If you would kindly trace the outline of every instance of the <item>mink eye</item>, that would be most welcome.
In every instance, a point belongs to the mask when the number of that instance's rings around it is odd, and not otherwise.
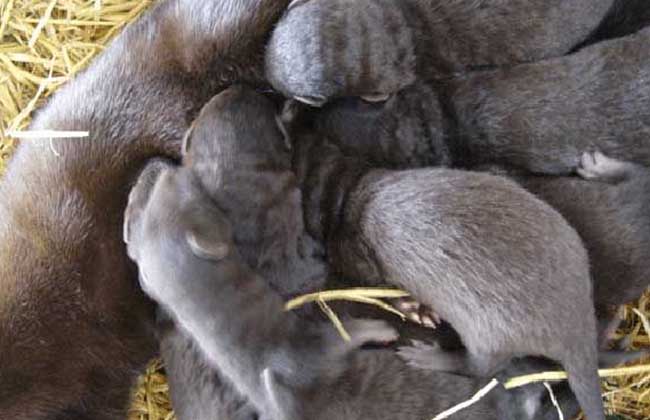
[[[300,102],[304,103],[313,107],[317,107],[319,108],[323,106],[327,102],[326,98],[318,96],[295,96],[294,99]]]
[[[387,93],[373,93],[375,94],[363,95],[362,94],[361,99],[367,102],[374,103],[385,102],[389,99],[390,99],[391,95]]]
[[[216,241],[204,235],[197,234],[191,231],[186,234],[187,242],[194,255],[200,258],[215,261],[220,261],[226,258],[230,253],[230,247],[228,243],[221,241]]]

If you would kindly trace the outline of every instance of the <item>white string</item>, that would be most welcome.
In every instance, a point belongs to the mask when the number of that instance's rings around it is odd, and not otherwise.
[[[13,130],[6,132],[7,136],[18,139],[41,139],[70,138],[85,138],[89,137],[89,131],[68,131],[46,130],[40,130],[18,131]]]
[[[545,386],[550,396],[552,402],[558,412],[558,416],[559,420],[565,420],[563,413],[560,407],[552,388],[548,382],[544,382],[544,386]]]
[[[479,401],[484,397],[497,386],[499,385],[499,381],[496,379],[492,379],[492,381],[480,390],[472,397],[468,400],[453,407],[436,416],[431,420],[441,420],[446,419],[458,412],[477,403]]]

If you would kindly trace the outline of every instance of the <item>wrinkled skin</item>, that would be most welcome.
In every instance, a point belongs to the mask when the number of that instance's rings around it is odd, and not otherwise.
[[[597,369],[596,327],[587,254],[579,236],[556,211],[507,179],[477,172],[430,168],[398,171],[365,169],[363,160],[344,156],[336,146],[322,141],[317,135],[298,133],[294,142],[297,148],[296,170],[302,180],[307,226],[327,243],[330,268],[342,277],[372,285],[386,282],[408,291],[419,301],[431,307],[456,330],[468,353],[449,354],[425,345],[401,349],[401,355],[415,366],[486,376],[492,374],[514,355],[538,355],[559,361],[569,373],[571,387],[590,419],[604,419]]]
[[[273,288],[285,297],[321,290],[328,275],[321,245],[306,232],[303,222],[301,190],[291,165],[291,149],[276,118],[277,114],[276,105],[269,99],[248,87],[234,86],[216,96],[205,105],[185,137],[183,152],[185,165],[192,170],[208,195],[232,222],[235,243],[249,266],[263,275]]]
[[[496,71],[472,73],[451,83],[455,93],[447,96],[443,87],[417,83],[382,104],[369,104],[356,99],[340,100],[329,105],[315,116],[317,128],[348,155],[362,157],[373,166],[398,169],[423,167],[433,165],[470,167],[483,170],[493,170],[516,179],[521,185],[553,206],[575,227],[587,246],[593,266],[594,297],[601,323],[601,343],[605,340],[612,313],[610,306],[627,303],[640,295],[648,284],[649,273],[646,262],[650,240],[648,213],[647,173],[639,166],[630,170],[630,176],[611,182],[591,182],[574,177],[531,176],[530,171],[542,174],[571,174],[580,165],[583,151],[596,149],[611,157],[650,167],[650,144],[647,140],[650,117],[646,111],[650,103],[650,94],[644,81],[650,73],[650,54],[643,54],[650,44],[650,28],[639,33],[590,46],[570,56]]]
[[[463,395],[469,395],[476,386],[475,381],[442,373],[421,372],[408,366],[391,351],[357,351],[358,346],[369,341],[382,342],[396,339],[395,333],[381,321],[359,320],[346,321],[345,325],[353,340],[345,343],[330,325],[313,325],[284,310],[279,295],[260,277],[246,266],[234,243],[231,227],[225,215],[208,196],[196,174],[186,167],[175,167],[163,162],[152,162],[145,170],[131,193],[126,213],[124,234],[130,256],[139,264],[142,288],[172,315],[178,332],[189,335],[211,369],[217,368],[239,393],[247,396],[264,419],[361,419],[365,418],[417,420],[436,413],[452,405]],[[230,418],[249,418],[249,408],[240,401],[232,401],[223,393],[225,386],[210,388],[217,383],[212,378],[207,389],[234,408]],[[464,418],[497,419],[489,400],[467,410]],[[202,407],[183,405],[181,412],[201,413]],[[172,344],[171,351],[184,351],[182,340]],[[190,386],[205,374],[186,379]],[[163,344],[171,344],[167,336]]]
[[[364,96],[370,100],[379,100],[397,92],[420,78],[444,78],[456,73],[474,69],[537,61],[566,54],[589,36],[598,26],[614,4],[614,0],[493,0],[471,1],[403,0],[398,2],[387,0],[298,0],[293,3],[274,31],[266,55],[266,73],[273,86],[287,96],[318,106],[333,98],[344,96]]]
[[[309,242],[290,239],[307,233],[301,232],[302,210],[299,189],[291,168],[286,142],[276,123],[274,106],[268,100],[246,88],[234,87],[220,94],[205,106],[187,134],[183,146],[185,167],[172,174],[160,175],[174,169],[167,164],[155,162],[149,165],[131,194],[125,231],[131,255],[140,261],[145,289],[171,312],[176,320],[166,321],[161,329],[162,355],[167,365],[173,402],[178,419],[255,419],[267,403],[254,386],[247,386],[267,365],[259,361],[283,354],[292,364],[310,356],[310,365],[324,364],[326,372],[308,380],[309,371],[301,372],[308,387],[287,387],[284,380],[273,380],[273,389],[281,403],[280,415],[298,419],[357,419],[365,418],[417,420],[437,413],[460,401],[460,395],[469,396],[478,385],[477,381],[443,373],[422,371],[409,367],[391,351],[363,351],[350,356],[341,367],[309,347],[283,349],[282,337],[289,333],[291,322],[298,323],[307,332],[304,321],[278,320],[278,305],[266,307],[261,303],[279,292],[284,296],[322,286],[320,277],[305,283],[303,265],[319,268],[319,261],[305,259],[309,254],[295,252],[296,244]],[[229,224],[232,231],[232,247],[236,246],[243,259],[260,273],[273,290],[256,293],[254,304],[244,303],[251,286],[230,293],[227,284],[243,280],[220,276],[190,292],[185,286],[200,276],[201,260],[189,265],[175,260],[186,253],[184,241],[164,240],[179,226],[192,226],[195,232],[224,232]],[[234,340],[238,333],[250,337],[246,342],[230,346],[238,351],[217,351],[212,357],[200,340],[214,341],[222,348],[227,337]],[[491,402],[462,413],[463,418],[497,418]],[[194,319],[193,326],[225,323],[225,330],[203,332],[184,327],[183,320]],[[210,208],[216,204],[218,208],[200,222],[184,209]],[[164,276],[151,274],[170,264],[182,271],[172,283],[161,283],[172,277],[169,270],[163,269]],[[157,243],[172,247],[171,251],[144,251]],[[200,310],[204,299],[214,300],[205,312]],[[203,243],[206,249],[220,248],[208,245],[219,240],[214,237]],[[372,334],[374,324],[366,324],[365,338]],[[291,342],[305,341],[294,332]],[[363,383],[374,383],[372,390],[364,388]],[[209,276],[224,272],[216,267]],[[224,353],[231,361],[224,368]],[[227,367],[233,365],[242,366],[235,371]],[[145,253],[156,262],[146,261]],[[163,237],[153,235],[163,230]],[[163,253],[169,257],[158,260]],[[159,180],[162,175],[171,180]]]
[[[539,174],[566,175],[573,173],[583,152],[598,149],[612,158],[650,166],[649,126],[650,88],[646,82],[650,74],[650,27],[631,35],[595,44],[568,56],[488,71],[476,71],[440,82],[422,80],[404,89],[383,103],[368,103],[359,99],[347,98],[332,102],[316,115],[316,126],[347,154],[362,156],[377,166],[397,169],[424,166],[474,167],[480,165],[501,165]]]
[[[381,321],[351,320],[345,324],[352,338],[349,342],[342,340],[328,324],[314,327],[291,312],[285,311],[283,301],[267,282],[246,265],[234,243],[231,227],[223,213],[202,189],[200,181],[186,166],[177,168],[155,161],[143,171],[142,179],[131,192],[125,218],[124,234],[129,256],[138,263],[141,285],[144,291],[170,313],[178,326],[192,337],[211,365],[218,368],[240,393],[247,396],[258,410],[271,418],[295,418],[291,401],[274,394],[278,387],[298,390],[329,382],[344,370],[348,354],[367,341],[381,342],[395,340],[395,332]]]

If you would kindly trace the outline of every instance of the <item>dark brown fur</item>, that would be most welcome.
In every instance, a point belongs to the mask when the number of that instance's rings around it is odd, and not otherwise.
[[[268,0],[170,0],[160,5],[124,31],[88,69],[60,91],[37,116],[30,129],[89,130],[91,138],[78,140],[53,140],[52,145],[58,155],[52,154],[48,140],[26,141],[20,145],[1,182],[0,231],[0,361],[0,419],[80,418],[124,419],[130,385],[141,367],[155,353],[155,342],[148,326],[154,311],[137,287],[134,267],[127,259],[121,239],[122,216],[129,185],[146,159],[156,155],[178,156],[181,137],[204,101],[234,80],[260,81],[263,43],[269,29],[285,8],[288,1]]]

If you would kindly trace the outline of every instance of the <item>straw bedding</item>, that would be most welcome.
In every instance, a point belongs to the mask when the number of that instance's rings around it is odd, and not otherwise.
[[[0,0],[0,174],[17,143],[6,136],[5,132],[26,128],[33,110],[59,87],[90,62],[119,31],[157,0]],[[633,376],[604,380],[608,411],[622,419],[650,419],[650,373]],[[152,363],[134,391],[133,404],[129,414],[129,420],[169,420],[173,418],[164,371],[159,360]],[[626,321],[625,326],[619,333],[631,336],[632,348],[650,347],[650,294],[646,294],[635,304],[622,309],[621,313]]]

